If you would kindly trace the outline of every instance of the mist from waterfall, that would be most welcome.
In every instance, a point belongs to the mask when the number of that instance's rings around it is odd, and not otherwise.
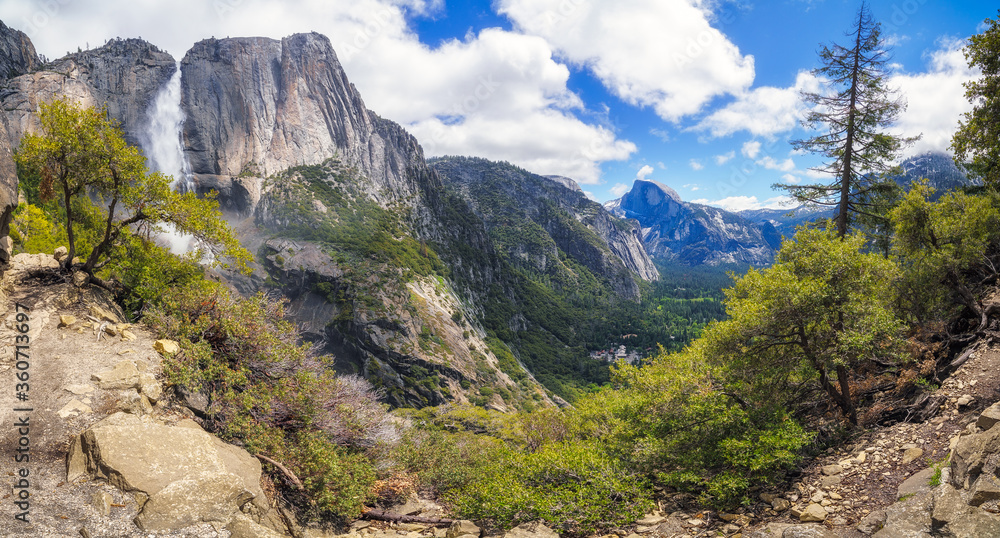
[[[149,121],[142,144],[150,169],[173,177],[171,187],[183,193],[194,190],[193,175],[190,165],[183,152],[182,129],[185,117],[181,105],[181,69],[178,61],[176,70],[167,83],[158,93],[149,112]],[[192,249],[194,237],[179,233],[168,225],[167,230],[160,237],[168,242],[171,250],[174,254],[183,254]]]

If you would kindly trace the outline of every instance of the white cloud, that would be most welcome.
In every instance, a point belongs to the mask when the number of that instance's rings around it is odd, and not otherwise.
[[[760,209],[764,208],[773,209],[786,208],[791,206],[794,202],[793,198],[786,196],[779,196],[767,199],[762,202],[755,196],[733,196],[718,200],[711,200],[705,199],[691,200],[695,203],[723,208],[729,211],[738,211],[752,209]]]
[[[566,175],[584,184],[599,182],[602,161],[628,159],[638,148],[595,120],[589,123],[577,116],[583,106],[579,97],[567,88],[569,69],[554,58],[552,46],[541,37],[491,29],[431,48],[421,43],[407,20],[443,8],[442,0],[357,0],[350,2],[330,2],[326,0],[176,0],[172,2],[82,2],[4,3],[0,11],[4,23],[27,32],[38,50],[53,59],[87,44],[95,48],[114,36],[143,38],[180,58],[194,42],[208,37],[265,36],[279,39],[297,32],[317,31],[329,37],[351,81],[359,88],[367,106],[382,116],[403,124],[423,145],[427,155],[464,154],[510,161],[536,173]]]
[[[819,92],[821,88],[816,76],[807,71],[800,71],[796,77],[795,83],[792,87],[781,88],[766,86],[739,93],[733,102],[707,116],[693,128],[699,131],[707,131],[714,137],[726,136],[745,130],[756,136],[771,137],[795,128],[808,111],[800,96],[801,92]]]
[[[714,159],[717,165],[721,166],[735,157],[735,151],[730,151],[726,153],[721,155],[715,155]]]
[[[742,145],[741,150],[742,155],[746,157],[751,159],[755,159],[759,153],[761,148],[761,142],[754,140],[746,142]]]
[[[661,129],[655,128],[651,128],[649,131],[650,133],[660,139],[663,143],[670,142],[671,138],[670,134],[666,131]]]
[[[498,0],[497,9],[513,21],[517,29],[527,34],[544,37],[562,57],[591,71],[613,93],[630,104],[652,107],[661,118],[675,122],[687,115],[696,113],[715,96],[744,92],[754,80],[754,57],[742,53],[725,35],[710,25],[712,3],[695,0],[623,0],[616,2],[599,2],[595,0]]]
[[[600,202],[600,200],[595,196],[593,192],[587,191],[583,191],[586,197],[591,200],[596,202]]]
[[[689,161],[689,165],[693,170],[698,171],[703,169],[704,165],[696,159],[692,159]]]
[[[609,192],[616,197],[620,197],[630,190],[630,187],[622,183],[617,183],[609,189]]]
[[[790,172],[796,169],[795,163],[789,158],[779,162],[770,156],[765,156],[761,159],[756,161],[757,164],[764,167],[765,169],[782,171],[785,172]]]
[[[693,192],[696,191],[701,190],[701,188],[699,184],[686,184],[681,187],[687,189]]]
[[[946,151],[962,113],[971,110],[971,105],[965,98],[962,83],[979,75],[969,68],[961,50],[964,42],[960,40],[943,40],[938,42],[939,48],[929,53],[927,70],[921,73],[897,74],[889,79],[888,84],[892,87],[899,88],[908,103],[908,109],[901,114],[892,132],[906,136],[922,134],[922,138],[906,151],[908,156],[930,151]]]
[[[657,163],[657,167],[662,170],[666,170],[667,168],[667,167],[662,161],[658,161]]]
[[[648,165],[644,165],[639,170],[636,175],[636,179],[641,180],[645,180],[647,176],[648,176],[654,172],[654,169]]]
[[[782,179],[788,184],[798,184],[801,182],[801,178],[792,174],[783,174]]]

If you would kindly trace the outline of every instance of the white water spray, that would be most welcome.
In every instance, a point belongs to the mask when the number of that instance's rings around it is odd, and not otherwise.
[[[181,135],[184,119],[184,114],[181,108],[181,71],[179,62],[174,73],[168,82],[157,94],[150,112],[150,120],[146,130],[143,144],[149,167],[151,169],[173,177],[172,188],[181,192],[194,191],[193,174],[189,163],[184,155]],[[179,233],[168,225],[168,230],[160,236],[169,243],[171,253],[182,254],[192,250],[193,237]]]
[[[185,117],[181,105],[181,71],[179,62],[174,73],[168,82],[160,91],[155,99],[146,133],[146,151],[150,168],[172,176],[174,180],[172,186],[183,193],[194,189],[191,167],[183,153],[182,138],[182,128]]]

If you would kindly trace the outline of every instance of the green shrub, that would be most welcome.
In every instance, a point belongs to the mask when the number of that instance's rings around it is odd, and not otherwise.
[[[193,286],[166,291],[147,320],[160,334],[180,340],[182,352],[164,361],[164,370],[170,383],[206,393],[211,403],[205,426],[226,441],[245,447],[250,453],[265,455],[286,465],[307,487],[304,499],[286,482],[291,501],[296,502],[308,517],[350,518],[359,516],[375,480],[374,459],[397,439],[395,431],[377,393],[365,380],[355,376],[340,377],[333,374],[331,358],[311,356],[307,346],[298,345],[295,328],[283,318],[283,305],[260,295],[240,299],[220,286]],[[286,477],[276,472],[277,483],[285,483]]]
[[[504,447],[493,451],[490,463],[482,468],[482,474],[463,488],[446,493],[445,497],[460,517],[472,519],[482,523],[490,531],[510,528],[526,521],[542,520],[565,535],[586,535],[628,525],[652,509],[649,484],[629,471],[620,461],[608,456],[599,443],[575,441],[547,445],[536,453],[524,453]]]

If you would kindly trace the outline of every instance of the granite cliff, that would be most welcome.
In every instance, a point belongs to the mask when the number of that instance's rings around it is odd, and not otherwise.
[[[455,190],[469,203],[476,215],[482,219],[502,251],[517,264],[524,264],[543,274],[560,265],[560,252],[571,257],[607,282],[617,294],[634,299],[639,299],[639,289],[634,277],[648,281],[658,279],[658,271],[643,247],[637,225],[613,217],[599,204],[588,199],[574,181],[568,178],[539,176],[505,163],[492,162],[484,159],[449,157],[433,161],[432,166],[441,176],[446,186]]]
[[[366,108],[358,91],[347,78],[327,37],[318,34],[297,34],[283,39],[255,38],[211,39],[196,43],[182,60],[185,152],[200,190],[218,189],[228,207],[244,213],[252,211],[259,195],[261,179],[297,165],[314,165],[335,156],[356,167],[367,180],[364,185],[366,194],[383,203],[407,198],[420,190],[408,170],[423,163],[423,153],[416,140],[398,125],[383,119]]]
[[[609,212],[622,218],[636,219],[641,226],[643,243],[653,258],[690,265],[750,264],[755,265],[770,265],[782,237],[769,222],[752,222],[728,211],[704,205],[684,202],[672,188],[653,181],[636,180],[631,190],[621,198],[604,204]]]

